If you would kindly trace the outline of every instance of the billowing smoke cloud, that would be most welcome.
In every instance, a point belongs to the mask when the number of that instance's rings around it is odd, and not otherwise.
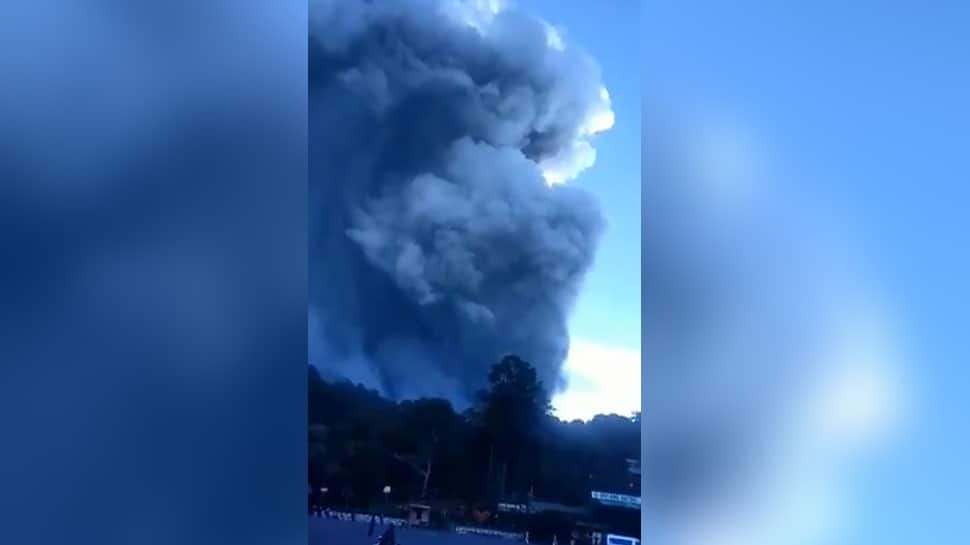
[[[763,154],[741,126],[718,119],[670,119],[650,114],[644,124],[643,184],[643,293],[644,399],[643,468],[644,532],[657,543],[685,545],[832,543],[849,502],[845,476],[894,420],[899,409],[898,380],[893,375],[894,352],[887,329],[891,321],[842,230],[805,198],[794,200],[795,191],[768,173]]]
[[[324,0],[311,3],[310,70],[311,297],[309,342],[311,363],[331,374],[361,381],[395,398],[438,394],[462,404],[483,384],[488,366],[506,353],[516,353],[535,364],[548,387],[561,386],[560,367],[568,350],[567,315],[592,259],[603,224],[597,205],[586,192],[563,184],[594,163],[595,153],[589,138],[613,125],[613,113],[597,67],[587,56],[566,46],[551,26],[531,16],[487,2],[432,0],[382,1]]]

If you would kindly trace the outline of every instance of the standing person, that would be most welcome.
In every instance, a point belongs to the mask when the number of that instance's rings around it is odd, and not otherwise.
[[[368,537],[372,537],[374,532],[376,519],[376,512],[374,515],[373,513],[370,521],[368,533]]]
[[[322,493],[319,489],[313,488],[310,493],[311,513],[319,518],[321,515],[321,506],[323,502]]]
[[[394,526],[390,525],[385,531],[380,538],[376,545],[397,545],[394,532]]]

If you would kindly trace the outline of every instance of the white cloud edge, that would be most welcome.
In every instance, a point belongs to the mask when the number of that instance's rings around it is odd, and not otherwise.
[[[588,420],[598,414],[616,414],[628,416],[641,408],[641,349],[606,344],[584,339],[573,339],[563,371],[569,385],[565,391],[553,397],[554,414],[560,419],[570,421],[575,419]]]

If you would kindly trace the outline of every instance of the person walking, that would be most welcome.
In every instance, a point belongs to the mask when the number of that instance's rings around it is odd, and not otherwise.
[[[394,530],[394,526],[390,525],[385,531],[382,535],[379,540],[375,545],[398,545],[395,538]]]

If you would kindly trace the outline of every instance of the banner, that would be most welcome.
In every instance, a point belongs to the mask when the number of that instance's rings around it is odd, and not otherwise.
[[[471,534],[498,537],[509,539],[519,540],[523,538],[523,534],[519,533],[507,532],[484,528],[459,526],[455,528],[455,532],[461,534]]]
[[[606,505],[626,508],[639,510],[641,507],[641,498],[638,496],[634,496],[597,491],[591,491],[591,497],[600,503]]]
[[[329,518],[333,518],[343,521],[369,523],[373,514],[365,513],[359,513],[336,511],[329,511]],[[387,525],[400,526],[407,526],[407,522],[405,519],[393,517],[383,517],[383,523]],[[376,521],[380,523],[382,519],[378,514]],[[328,514],[324,513],[323,518],[328,518]]]

